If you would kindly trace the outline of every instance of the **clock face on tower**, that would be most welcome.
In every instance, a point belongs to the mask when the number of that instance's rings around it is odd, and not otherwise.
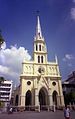
[[[38,71],[40,74],[44,73],[45,70],[44,67],[40,66],[38,69]]]

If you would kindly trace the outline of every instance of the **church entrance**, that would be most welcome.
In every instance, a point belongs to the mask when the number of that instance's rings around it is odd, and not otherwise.
[[[29,106],[31,105],[31,101],[32,97],[31,92],[29,89],[26,93],[26,97],[25,102],[26,110],[29,110]]]
[[[40,109],[46,109],[46,107],[48,104],[48,92],[47,91],[44,87],[40,89],[39,93],[39,97]]]
[[[56,91],[54,91],[53,94],[53,102],[57,107],[57,95],[58,95]]]

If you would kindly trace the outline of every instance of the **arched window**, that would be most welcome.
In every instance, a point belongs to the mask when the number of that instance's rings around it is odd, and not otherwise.
[[[38,50],[37,43],[36,45],[36,52]]]
[[[41,56],[41,63],[43,63],[43,56]]]
[[[39,45],[39,51],[41,51],[41,45]]]
[[[40,63],[40,56],[38,56],[38,63]]]

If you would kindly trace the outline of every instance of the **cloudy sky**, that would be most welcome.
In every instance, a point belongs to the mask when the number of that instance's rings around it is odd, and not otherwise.
[[[75,70],[75,0],[0,0],[0,28],[2,32],[2,35],[6,43],[7,44],[4,44],[3,48],[0,52],[0,76],[4,76],[7,79],[11,80],[12,79],[17,85],[19,82],[19,76],[21,72],[22,65],[21,64],[24,58],[30,60],[33,50],[33,43],[35,34],[36,24],[36,18],[37,14],[36,11],[39,10],[42,32],[46,42],[48,51],[48,60],[50,61],[54,61],[55,54],[56,55],[57,55],[60,68],[60,71],[62,76],[62,80],[65,80],[72,71]]]

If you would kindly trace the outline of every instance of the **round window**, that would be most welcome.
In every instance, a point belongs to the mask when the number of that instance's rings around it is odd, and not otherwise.
[[[32,83],[29,81],[26,83],[29,85]]]
[[[52,82],[52,85],[55,86],[56,84],[56,82]]]

